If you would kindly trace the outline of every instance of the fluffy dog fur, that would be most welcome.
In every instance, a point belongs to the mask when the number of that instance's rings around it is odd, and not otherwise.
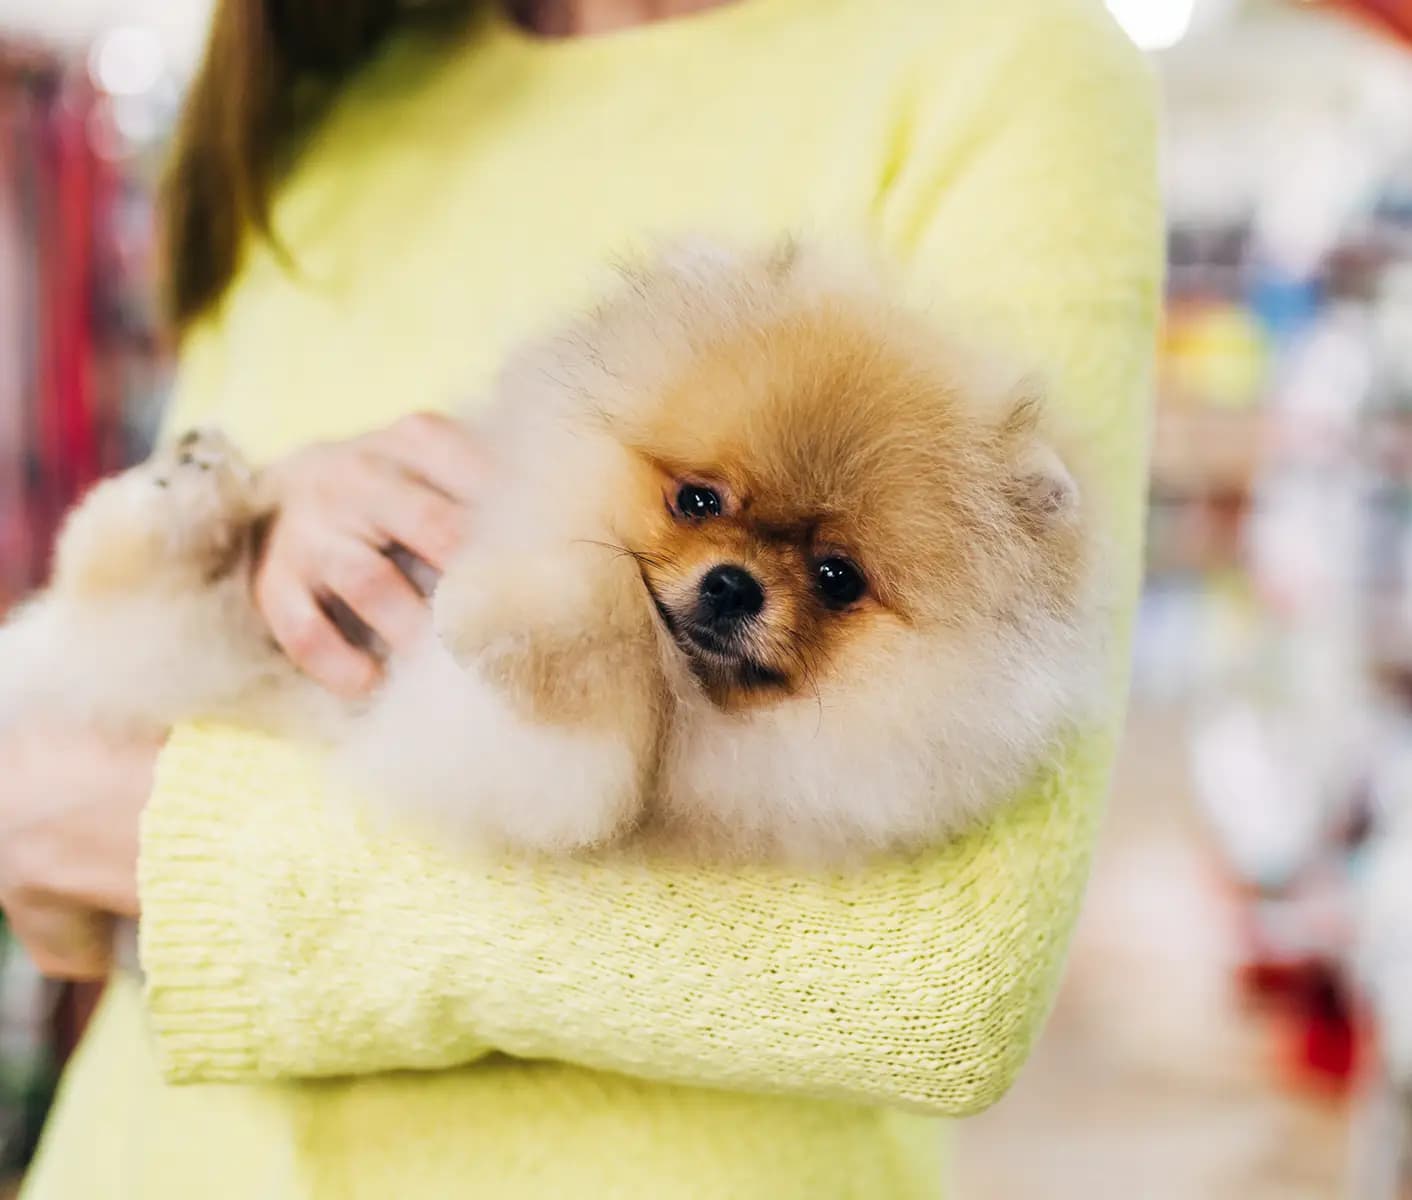
[[[248,596],[256,527],[277,503],[218,434],[190,434],[145,465],[98,486],[72,516],[61,539],[52,587],[0,633],[0,716],[38,709],[139,728],[208,715],[332,743],[340,762],[376,791],[478,843],[558,854],[631,841],[708,857],[834,862],[928,844],[984,813],[1020,786],[1094,709],[1103,671],[1100,543],[1068,449],[1060,451],[1036,390],[890,301],[880,286],[792,243],[753,254],[681,250],[632,271],[595,311],[521,352],[504,371],[483,437],[499,464],[472,540],[433,592],[433,631],[365,708],[342,707],[306,680],[270,645]],[[719,566],[733,567],[737,591],[721,593]]]

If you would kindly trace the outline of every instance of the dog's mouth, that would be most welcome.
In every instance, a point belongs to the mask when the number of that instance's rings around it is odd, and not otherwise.
[[[684,655],[694,675],[711,696],[727,688],[757,691],[787,688],[790,680],[784,672],[756,657],[745,640],[734,634],[726,635],[673,611],[643,575],[644,587],[663,626],[675,645]]]

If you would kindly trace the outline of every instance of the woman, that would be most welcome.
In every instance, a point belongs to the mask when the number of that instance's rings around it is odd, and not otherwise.
[[[142,908],[147,991],[113,987],[66,1081],[28,1197],[420,1196],[921,1197],[939,1194],[936,1116],[971,1113],[999,1097],[1023,1060],[1052,994],[1110,764],[1112,737],[1092,739],[990,827],[913,863],[883,863],[840,880],[657,867],[519,864],[474,873],[427,848],[384,841],[350,826],[317,761],[294,747],[225,728],[175,729],[163,748],[98,745],[83,731],[21,731],[4,742],[7,820],[30,831],[7,840],[8,902],[37,952],[59,971],[101,966],[78,933],[93,913]],[[174,423],[214,420],[300,483],[270,539],[256,586],[273,631],[300,664],[331,687],[357,692],[375,673],[320,617],[315,597],[333,592],[396,644],[425,617],[377,555],[385,542],[439,527],[476,498],[474,450],[436,419],[395,423],[409,409],[446,404],[482,380],[516,339],[592,294],[598,262],[644,235],[690,229],[759,236],[785,228],[875,243],[924,297],[943,295],[1048,368],[1057,397],[1095,428],[1130,601],[1135,585],[1146,424],[1144,397],[1160,270],[1150,86],[1139,60],[1095,0],[759,0],[533,4],[511,17],[485,5],[368,0],[340,5],[225,0],[187,113],[168,211],[184,357]],[[149,793],[137,889],[130,821],[95,822],[92,811],[136,813]],[[1115,642],[1113,723],[1117,721],[1128,604]]]

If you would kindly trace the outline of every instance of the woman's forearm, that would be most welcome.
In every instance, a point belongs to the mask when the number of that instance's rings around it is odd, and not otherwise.
[[[1021,1063],[1050,991],[1064,939],[1055,929],[1055,911],[1071,907],[1109,754],[1104,744],[1090,745],[996,826],[918,861],[836,879],[563,863],[472,866],[357,826],[327,792],[319,765],[288,746],[254,735],[196,728],[179,732],[164,759],[157,801],[146,831],[144,959],[159,1047],[170,1078],[186,1080],[328,1075],[460,1065],[491,1047],[525,1057],[552,1057],[657,1079],[912,1105],[949,1114],[972,1110],[996,1098]]]

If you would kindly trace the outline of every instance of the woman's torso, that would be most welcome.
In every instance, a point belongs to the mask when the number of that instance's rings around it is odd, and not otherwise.
[[[961,170],[985,128],[994,64],[1023,18],[1023,0],[980,6],[952,0],[745,0],[710,13],[595,41],[539,46],[499,25],[446,52],[397,44],[366,72],[314,139],[276,207],[276,226],[295,263],[292,275],[266,246],[256,246],[220,312],[188,338],[176,422],[217,422],[258,459],[313,439],[350,435],[420,407],[451,407],[483,392],[508,347],[594,292],[604,259],[655,236],[695,230],[746,237],[788,230],[866,239],[904,263],[917,220],[941,216],[944,193],[929,213],[894,209],[888,185],[908,153],[918,87],[954,106],[947,137],[932,143],[938,181]],[[940,1189],[940,1132],[935,1122],[805,1099],[750,1097],[642,1082],[567,1066],[496,1059],[455,1072],[255,1087],[166,1088],[160,1083],[133,988],[111,995],[70,1074],[29,1199],[189,1197],[665,1196],[706,1200],[934,1196]]]

